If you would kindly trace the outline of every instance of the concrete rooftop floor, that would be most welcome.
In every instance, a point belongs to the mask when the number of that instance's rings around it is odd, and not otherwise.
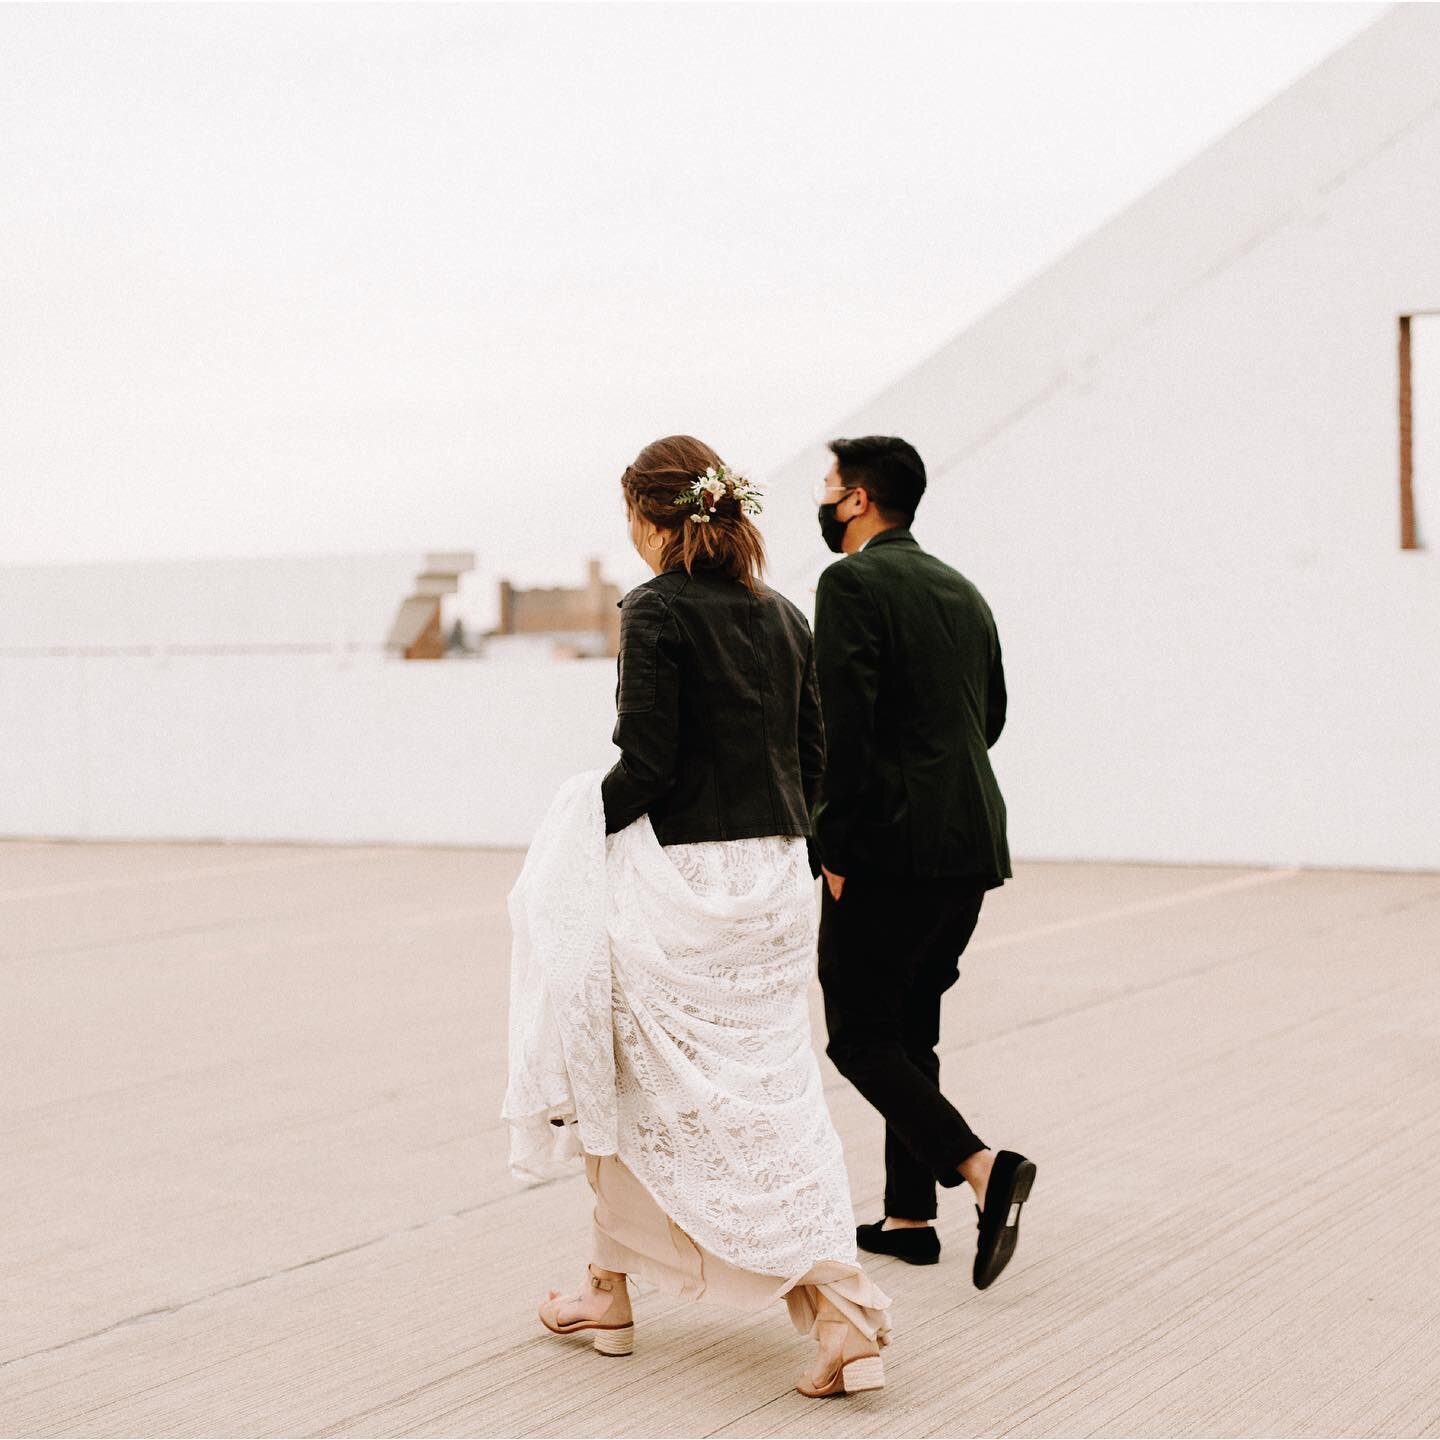
[[[0,856],[0,1434],[37,1436],[496,1435],[1440,1435],[1440,876],[1028,864],[988,905],[945,1020],[946,1083],[982,1135],[1036,1157],[1041,1171],[1016,1263],[989,1293],[969,1286],[970,1210],[957,1191],[941,1199],[945,1263],[929,1270],[879,1260],[873,1269],[897,1303],[886,1390],[850,1400],[807,1401],[790,1388],[809,1351],[778,1307],[758,1320],[642,1294],[636,1355],[614,1360],[541,1332],[532,1310],[547,1284],[576,1281],[586,1258],[588,1194],[582,1178],[524,1191],[509,1178],[500,1121],[509,956],[504,902],[519,855],[458,850],[5,842]],[[861,1218],[880,1213],[880,1126],[874,1114],[826,1068]]]

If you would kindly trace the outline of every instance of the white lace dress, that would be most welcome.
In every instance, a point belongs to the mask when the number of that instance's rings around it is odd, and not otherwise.
[[[777,837],[660,847],[646,817],[606,840],[597,771],[567,782],[540,827],[510,901],[514,933],[509,1085],[504,1112],[512,1127],[512,1170],[528,1181],[568,1173],[590,1156],[589,1175],[598,1192],[597,1234],[625,1252],[614,1265],[682,1294],[709,1291],[747,1308],[788,1293],[796,1325],[808,1330],[818,1286],[870,1333],[885,1335],[888,1302],[857,1265],[853,1214],[842,1150],[829,1116],[811,1040],[807,991],[815,964],[815,892],[802,839]]]

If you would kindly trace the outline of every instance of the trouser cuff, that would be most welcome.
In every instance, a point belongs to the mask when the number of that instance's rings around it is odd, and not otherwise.
[[[953,1188],[964,1183],[964,1177],[959,1173],[958,1166],[971,1156],[986,1149],[985,1144],[976,1137],[972,1137],[973,1143],[968,1143],[956,1153],[954,1162],[935,1175],[938,1183],[948,1188]]]
[[[892,1197],[887,1195],[884,1201],[884,1210],[887,1217],[900,1219],[932,1221],[937,1218],[937,1208],[933,1200],[927,1204],[923,1204]]]

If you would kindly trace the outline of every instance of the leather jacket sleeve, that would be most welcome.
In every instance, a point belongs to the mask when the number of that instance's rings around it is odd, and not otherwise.
[[[617,719],[612,738],[622,755],[601,782],[607,834],[621,830],[646,812],[675,785],[679,753],[679,672],[680,640],[668,598],[643,587],[628,596],[622,606],[618,668]]]
[[[817,591],[814,650],[819,694],[824,714],[826,757],[813,823],[819,858],[832,873],[845,876],[850,860],[850,848],[871,766],[882,651],[881,619],[858,574],[842,560],[822,573]]]

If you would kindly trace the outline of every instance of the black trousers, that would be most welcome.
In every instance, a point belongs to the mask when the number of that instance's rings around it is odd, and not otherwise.
[[[958,979],[958,962],[977,924],[985,888],[966,879],[849,875],[838,903],[823,886],[819,935],[819,977],[823,992],[828,1035],[827,1053],[840,1072],[886,1119],[886,1215],[921,1220],[936,1217],[936,1184],[959,1185],[958,1163],[986,1147],[940,1091],[938,1045],[941,997]]]

